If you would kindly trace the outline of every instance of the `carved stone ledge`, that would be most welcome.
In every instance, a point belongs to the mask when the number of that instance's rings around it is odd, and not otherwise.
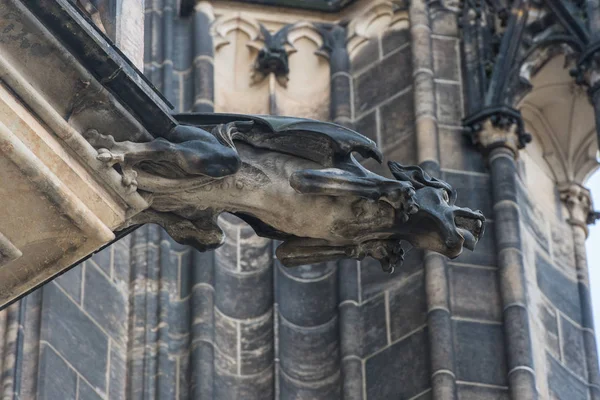
[[[510,149],[517,158],[518,151],[526,146],[532,139],[531,135],[525,132],[524,124],[520,112],[508,107],[501,107],[499,108],[487,109],[467,118],[463,122],[465,129],[465,134],[469,136],[473,144],[477,146],[483,153],[488,153],[495,148],[502,147]]]

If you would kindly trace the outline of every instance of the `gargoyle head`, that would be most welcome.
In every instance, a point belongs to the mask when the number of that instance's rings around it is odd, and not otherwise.
[[[255,71],[263,77],[267,76],[272,73],[279,78],[285,78],[289,73],[289,69],[288,50],[285,45],[290,46],[287,36],[290,26],[286,26],[274,34],[272,34],[262,25],[259,26],[264,40],[264,46],[259,50],[254,67]]]
[[[388,164],[395,178],[401,181],[406,181],[411,183],[415,189],[415,202],[418,206],[418,211],[407,218],[400,215],[396,217],[400,238],[406,240],[416,247],[434,251],[442,254],[450,258],[456,258],[462,251],[463,247],[473,251],[479,239],[483,235],[485,219],[481,211],[474,211],[468,208],[462,208],[455,205],[457,194],[449,184],[431,177],[418,166],[403,166],[394,162],[389,162]]]

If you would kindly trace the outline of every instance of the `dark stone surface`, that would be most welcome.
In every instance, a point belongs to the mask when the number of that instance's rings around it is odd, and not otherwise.
[[[498,285],[497,273],[495,270],[457,266],[453,266],[450,271],[452,293],[451,300],[452,311],[453,315],[466,318],[493,321],[502,321],[502,308]]]
[[[272,287],[273,283],[273,274],[271,269],[267,268],[259,272],[247,275],[239,275],[226,270],[225,268],[216,268],[215,275],[215,287],[219,287],[219,291],[215,291],[216,306],[223,312],[231,317],[240,319],[257,317],[264,314],[272,307],[273,301],[273,294],[271,290],[257,290],[257,288],[265,288]],[[246,301],[251,298],[253,301]]]
[[[386,346],[387,340],[385,306],[385,300],[384,296],[380,296],[362,304],[359,308],[359,319],[356,323],[360,329],[361,356],[365,357]]]
[[[332,319],[337,311],[338,298],[337,289],[337,269],[335,263],[313,265],[287,268],[278,263],[276,271],[277,275],[276,296],[280,312],[291,323],[302,326],[318,326],[326,323]]]
[[[274,386],[273,381],[273,370],[268,370],[259,375],[247,376],[233,376],[220,373],[218,370],[215,370],[214,379],[214,394],[212,398],[222,400],[259,400],[270,399],[274,397],[273,390]]]
[[[126,299],[123,293],[92,265],[88,265],[85,269],[84,298],[83,306],[86,311],[95,320],[109,333],[114,340],[125,343],[127,324],[126,304]]]
[[[324,380],[320,381],[307,383],[295,381],[290,379],[284,374],[280,374],[279,385],[280,383],[280,399],[292,399],[296,400],[309,399],[341,399],[340,373],[337,374]]]
[[[377,143],[378,142],[377,133],[376,110],[375,110],[365,115],[356,121],[355,126],[356,131],[369,138]]]
[[[93,385],[101,390],[105,391],[108,348],[108,338],[84,313],[61,292],[55,284],[51,283],[43,288],[43,307],[41,327],[41,338],[49,343],[83,376]]]
[[[577,283],[569,279],[565,276],[557,269],[552,266],[542,255],[536,253],[536,262],[537,282],[540,289],[551,302],[556,307],[576,322],[581,322],[581,313]]]
[[[423,392],[429,387],[430,377],[429,355],[426,330],[422,330],[387,348],[366,361],[366,390],[368,399],[409,399]]]
[[[435,86],[437,94],[437,115],[439,123],[444,125],[461,126],[463,115],[463,111],[461,93],[461,86],[456,84],[437,82],[436,81]]]
[[[453,344],[453,340],[452,323],[450,315],[448,311],[441,309],[436,309],[429,312],[427,321],[428,325],[430,350],[432,363],[431,366],[432,373],[442,370],[451,371],[454,373],[455,367],[455,358]]]
[[[584,379],[587,379],[587,372],[585,356],[585,351],[583,339],[583,332],[569,321],[562,316],[560,317],[561,331],[561,338],[563,354],[564,356],[563,363],[573,372]]]
[[[475,251],[464,250],[462,254],[453,261],[463,263],[484,266],[497,266],[497,255],[495,241],[496,232],[495,223],[490,221],[485,221],[485,231],[483,236],[482,236],[477,244]],[[493,215],[487,216],[485,217],[493,218]]]
[[[506,380],[507,369],[504,354],[505,354],[503,328],[500,324],[486,324],[474,322],[460,321],[454,321],[455,345],[457,371],[456,375],[458,380],[503,386],[507,385]]]
[[[586,385],[572,374],[567,371],[560,363],[551,356],[547,354],[548,383],[551,396],[558,400],[588,400]]]
[[[392,54],[366,71],[355,77],[354,87],[355,89],[355,113],[360,114],[366,111],[388,99],[410,85],[412,78],[412,72],[410,60],[411,55],[410,48],[408,47]]]
[[[82,379],[79,380],[78,400],[102,400],[103,398],[88,384]],[[118,399],[111,396],[110,399]]]
[[[301,327],[290,324],[280,319],[279,330],[279,349],[280,365],[285,374],[295,380],[306,382],[319,381],[335,375],[339,370],[339,344],[338,337],[339,327],[337,318],[319,327]]]
[[[459,398],[461,400],[511,400],[507,389],[479,387],[477,386],[461,385],[459,384],[457,389]]]
[[[411,90],[397,97],[380,107],[381,140],[380,147],[385,149],[397,143],[403,136],[414,134],[415,128],[414,96]],[[399,160],[403,162],[404,160]]]
[[[248,375],[255,374],[263,371],[273,364],[274,352],[273,312],[269,312],[267,315],[257,319],[244,321],[240,322],[240,330],[241,352],[240,356],[241,364],[241,375]]]
[[[359,261],[348,259],[340,261],[338,271],[338,276],[339,298],[340,302],[347,300],[358,302],[360,297],[359,293],[360,289],[359,282],[360,270]]]
[[[93,255],[91,259],[107,276],[111,276],[112,252],[112,246],[110,246],[97,253]]]
[[[487,171],[483,157],[467,136],[463,134],[462,127],[450,128],[452,127],[438,127],[440,147],[442,150],[440,153],[440,161],[441,167],[450,169],[484,173]]]
[[[507,367],[510,372],[515,368],[523,366],[533,368],[533,354],[530,336],[529,320],[527,311],[524,307],[517,305],[513,305],[504,309],[504,319],[506,342],[510,344],[510,351],[508,355]]]
[[[382,48],[384,56],[404,45],[410,42],[410,29],[402,29],[400,30],[390,30],[384,33],[382,37]]]
[[[352,62],[351,69],[353,73],[359,72],[374,63],[379,61],[380,57],[379,50],[379,38],[371,38],[366,44],[361,47],[356,55],[352,58]]]
[[[397,340],[426,323],[427,317],[427,304],[424,283],[424,274],[419,274],[406,280],[403,285],[394,290],[390,290],[389,295],[390,330],[392,343]]]
[[[517,174],[516,162],[509,156],[501,156],[493,159],[490,165],[490,169],[494,172],[491,173],[492,183],[492,187],[494,191],[494,197],[496,202],[507,200],[514,202],[519,202],[519,196],[518,192],[519,188]]]
[[[343,400],[362,400],[363,381],[362,366],[362,362],[355,358],[343,359],[341,365],[341,380],[343,384]]]
[[[558,357],[560,354],[558,334],[558,325],[556,311],[550,306],[544,303],[542,303],[539,308],[538,312],[540,316],[544,328],[545,340],[547,349],[553,352],[554,355]]]
[[[455,39],[451,39],[433,38],[432,40],[435,77],[446,80],[460,82],[460,74],[458,53],[458,41]]]
[[[75,372],[47,345],[42,345],[41,349],[39,365],[40,378],[38,382],[38,394],[37,398],[41,400],[54,400],[58,399],[65,400],[75,400],[77,397],[77,377]]]
[[[402,267],[398,267],[392,276],[386,272],[382,271],[380,264],[375,259],[367,258],[361,262],[361,267],[360,271],[361,275],[362,299],[364,301],[370,298],[378,295],[386,289],[399,285],[401,281],[412,275],[416,272],[422,269],[422,265],[423,251],[412,248],[405,256],[405,260]]]
[[[126,381],[127,377],[126,354],[126,350],[113,345],[111,347],[110,359],[109,384],[109,399],[116,400],[126,399]]]
[[[445,180],[457,191],[457,199],[456,203],[461,205],[461,207],[467,207],[476,210],[481,210],[486,217],[491,219],[494,218],[492,203],[490,180],[488,176],[484,175],[465,174],[454,172],[444,171],[441,178]],[[487,235],[488,229],[485,230]]]
[[[84,263],[81,263],[54,280],[58,285],[78,303],[80,303],[81,299],[81,286],[82,272]]]

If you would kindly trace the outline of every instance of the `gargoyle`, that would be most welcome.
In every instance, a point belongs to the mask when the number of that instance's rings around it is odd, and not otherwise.
[[[222,212],[233,213],[251,225],[258,235],[282,241],[276,252],[278,258],[286,267],[347,258],[361,259],[369,255],[379,260],[386,271],[392,271],[403,259],[402,240],[418,248],[435,251],[452,258],[458,256],[464,247],[473,250],[484,229],[484,217],[481,212],[455,206],[456,193],[449,184],[431,177],[419,167],[388,163],[395,180],[377,175],[364,168],[353,156],[353,152],[381,161],[382,157],[374,142],[355,132],[335,124],[287,117],[266,117],[219,114],[183,114],[175,116],[181,124],[164,136],[145,143],[117,142],[111,137],[91,130],[86,137],[99,153],[98,158],[110,166],[118,164],[125,184],[145,195],[151,207],[131,218],[127,224],[159,223],[177,242],[190,245],[202,251],[218,247],[223,243],[224,234],[216,222]]]

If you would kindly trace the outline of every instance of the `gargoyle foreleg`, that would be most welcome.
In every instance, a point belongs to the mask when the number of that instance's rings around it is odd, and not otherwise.
[[[116,164],[120,165],[123,173],[123,183],[135,190],[137,173],[134,168],[138,164],[148,162],[144,168],[164,177],[175,178],[185,177],[191,175],[202,175],[218,178],[230,175],[238,171],[241,162],[235,148],[222,144],[211,134],[196,127],[185,127],[179,130],[181,135],[170,135],[179,139],[176,143],[163,138],[158,138],[148,142],[139,143],[127,141],[119,142],[115,141],[113,136],[101,134],[95,130],[91,130],[86,133],[86,138],[98,151],[98,159],[111,167]]]

